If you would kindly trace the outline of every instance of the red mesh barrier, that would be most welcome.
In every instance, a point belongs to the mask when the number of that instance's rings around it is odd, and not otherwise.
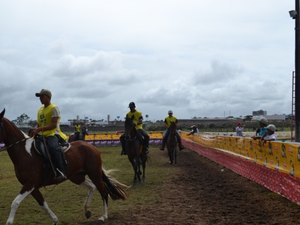
[[[300,204],[300,179],[292,176],[288,174],[280,172],[277,170],[268,168],[265,166],[257,164],[254,162],[230,153],[211,148],[205,147],[198,144],[189,140],[183,139],[182,141],[185,147],[196,152],[201,155],[231,170],[236,173],[253,181],[267,188],[273,192],[277,193],[297,204]]]

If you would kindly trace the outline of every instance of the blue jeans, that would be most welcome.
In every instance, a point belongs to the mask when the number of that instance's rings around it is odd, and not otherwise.
[[[54,135],[55,136],[51,136],[45,137],[49,153],[51,157],[52,163],[53,161],[54,166],[62,172],[64,173],[65,169],[65,165],[64,160],[63,153],[60,149],[59,146],[59,142],[58,138]]]

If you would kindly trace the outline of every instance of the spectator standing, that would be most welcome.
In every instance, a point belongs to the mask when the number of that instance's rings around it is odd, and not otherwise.
[[[244,129],[240,122],[238,123],[237,124],[237,125],[235,129],[236,133],[236,136],[243,136],[243,131]]]

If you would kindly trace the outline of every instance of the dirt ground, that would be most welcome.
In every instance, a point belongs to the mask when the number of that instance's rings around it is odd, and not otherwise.
[[[128,209],[127,216],[120,214],[111,215],[109,220],[104,224],[111,225],[131,224],[144,225],[172,225],[176,224],[185,225],[235,225],[248,224],[289,225],[300,224],[300,207],[286,199],[245,178],[244,178],[221,166],[189,150],[180,151],[180,161],[176,166],[180,168],[169,181],[165,183],[161,189],[159,201],[149,206],[144,206],[140,205],[133,209]]]

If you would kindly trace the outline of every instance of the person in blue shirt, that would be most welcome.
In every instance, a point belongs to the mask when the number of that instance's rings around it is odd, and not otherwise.
[[[266,118],[262,117],[259,121],[259,126],[260,126],[256,131],[256,133],[254,137],[251,138],[255,139],[259,139],[265,135],[267,131],[268,120]]]

